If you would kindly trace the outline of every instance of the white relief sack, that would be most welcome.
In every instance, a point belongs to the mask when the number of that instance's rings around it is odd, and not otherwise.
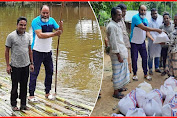
[[[153,116],[155,113],[155,116],[162,116],[162,109],[159,104],[160,103],[158,103],[153,99],[146,99],[144,103],[143,104],[143,109],[146,115],[149,116]]]
[[[176,94],[177,91],[177,87],[176,87],[173,89]]]
[[[160,33],[162,34],[157,35],[157,36],[154,40],[153,42],[154,44],[159,43],[168,42],[169,40],[169,39],[166,33],[164,32]]]
[[[121,99],[118,103],[118,107],[120,112],[125,115],[126,115],[127,112],[129,108],[136,108],[136,102],[133,97],[129,94],[126,95],[126,96]]]
[[[115,113],[111,114],[111,116],[116,117],[123,117],[123,115],[122,114],[118,114]]]
[[[159,89],[155,89],[153,90],[146,95],[146,99],[154,99],[159,105],[161,109],[162,107],[163,98],[162,100],[162,94]]]
[[[145,101],[146,95],[147,94],[143,89],[137,88],[136,89],[136,96],[137,106],[141,108],[143,107],[143,102]]]
[[[161,85],[160,90],[162,94],[163,99],[165,99],[167,94],[170,93],[174,93],[172,86]]]
[[[136,89],[135,89],[133,90],[128,94],[136,101],[137,101],[136,98]]]
[[[174,89],[176,86],[177,88],[177,80],[174,79],[174,77],[169,77],[169,78],[165,80],[164,85],[169,86],[170,86]]]
[[[130,108],[127,113],[126,116],[146,116],[144,110],[141,108]]]
[[[165,100],[163,105],[165,105],[169,103],[176,104],[177,104],[177,93],[176,95],[173,91],[173,93],[168,93]]]
[[[151,84],[148,83],[144,81],[145,82],[140,83],[138,86],[138,88],[140,88],[144,90],[148,93],[148,92],[152,91],[152,87]]]
[[[162,116],[177,116],[177,104],[173,104],[169,103],[170,104],[165,104],[162,108]]]

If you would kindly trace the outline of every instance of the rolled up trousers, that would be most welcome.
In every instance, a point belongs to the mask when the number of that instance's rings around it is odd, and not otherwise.
[[[34,96],[34,94],[36,87],[36,83],[37,79],[40,69],[42,63],[44,64],[45,70],[45,83],[44,81],[45,89],[45,93],[48,94],[50,92],[51,88],[52,81],[53,69],[52,53],[53,52],[40,52],[33,50],[33,54],[34,68],[34,72],[30,72],[30,77],[29,90],[30,96]]]

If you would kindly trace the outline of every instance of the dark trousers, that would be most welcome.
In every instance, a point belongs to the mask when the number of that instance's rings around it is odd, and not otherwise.
[[[147,75],[147,70],[148,72],[147,67],[147,54],[145,41],[143,44],[139,44],[131,43],[131,56],[132,62],[133,74],[136,75],[137,75],[137,66],[138,52],[139,52],[142,59],[142,66],[144,74],[145,75]]]
[[[27,90],[27,86],[29,74],[29,66],[25,66],[27,67],[15,68],[17,67],[11,67],[12,69],[11,75],[12,85],[10,100],[11,100],[11,104],[12,106],[16,106],[17,105],[18,91],[17,93],[18,87],[18,83],[20,83],[20,88],[19,99],[21,99],[21,107],[22,105],[25,106],[26,104]]]
[[[34,96],[34,90],[35,92],[37,78],[40,70],[41,65],[43,62],[45,69],[45,93],[48,94],[50,92],[51,88],[52,81],[53,69],[52,53],[53,52],[40,52],[33,50],[33,54],[34,68],[34,72],[30,72],[30,77],[29,90],[30,96]]]
[[[161,54],[160,64],[165,70],[166,66],[166,63],[168,51],[168,47],[162,47]]]

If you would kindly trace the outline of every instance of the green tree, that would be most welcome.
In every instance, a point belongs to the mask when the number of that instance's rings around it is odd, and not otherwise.
[[[156,8],[157,9],[159,14],[162,15],[163,15],[164,12],[169,12],[172,17],[172,19],[177,12],[176,10],[177,8],[177,3],[175,2],[142,2],[143,5],[144,3],[147,7],[147,10],[151,10],[152,8]]]
[[[118,4],[123,3],[127,6],[127,10],[138,10],[138,8],[141,3],[142,2],[91,2],[92,7],[96,15],[100,25],[103,26],[105,21],[109,20],[109,19],[111,16],[111,9],[112,7],[116,7]]]

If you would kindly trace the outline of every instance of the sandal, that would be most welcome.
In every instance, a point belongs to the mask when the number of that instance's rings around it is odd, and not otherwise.
[[[124,94],[121,94],[119,91],[117,94],[113,94],[113,97],[118,99],[122,99],[124,96]]]
[[[125,91],[126,91],[129,89],[124,87],[117,90],[120,92]]]
[[[12,106],[12,110],[15,111],[19,111],[19,108],[16,106]]]
[[[160,69],[155,69],[155,72],[162,73]]]
[[[138,81],[138,77],[135,75],[134,74],[133,79],[134,81]]]
[[[38,102],[38,99],[34,97],[30,98],[29,96],[28,101],[31,102]]]
[[[165,70],[164,72],[161,73],[161,76],[165,76],[166,74]]]
[[[149,70],[149,75],[153,75],[153,74],[152,70]]]
[[[145,75],[144,78],[150,81],[152,80],[152,77],[148,75]]]
[[[50,100],[55,100],[55,96],[51,94],[46,94],[45,97]]]
[[[21,110],[30,110],[29,107],[25,106],[21,106],[20,109]]]

